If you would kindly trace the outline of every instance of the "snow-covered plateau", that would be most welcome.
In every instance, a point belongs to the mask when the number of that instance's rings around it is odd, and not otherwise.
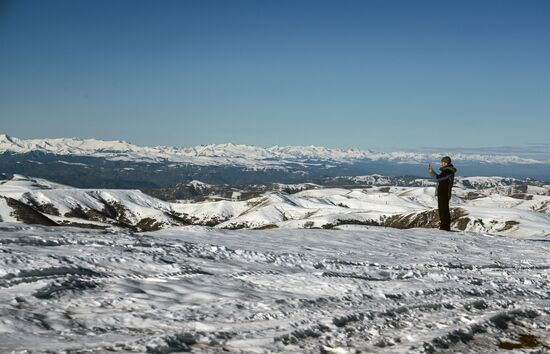
[[[0,183],[0,353],[174,353],[187,351],[209,353],[491,353],[506,351],[518,353],[547,353],[550,349],[550,186],[537,182],[498,177],[458,177],[452,202],[454,232],[439,232],[432,180],[398,179],[375,175],[339,179],[352,187],[327,187],[314,184],[274,185],[255,196],[240,200],[244,194],[229,188],[227,199],[210,195],[223,189],[194,180],[184,185],[202,195],[201,200],[161,200],[137,190],[79,189],[38,178],[14,175]]]
[[[122,229],[98,230],[5,223],[0,223],[0,353],[175,353],[179,352],[230,353],[547,353],[550,348],[550,245],[548,238],[499,236],[469,232],[445,232],[427,229],[402,230],[368,226],[348,226],[346,230],[298,229],[251,230],[227,230],[198,226],[178,227],[155,232],[137,233]]]

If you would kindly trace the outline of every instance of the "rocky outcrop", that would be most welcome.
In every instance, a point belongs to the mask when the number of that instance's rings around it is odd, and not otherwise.
[[[438,228],[440,220],[437,209],[432,209],[424,211],[395,215],[383,219],[381,223],[384,226],[402,229],[414,228],[418,227],[425,228]],[[452,226],[461,230],[465,229],[460,227],[464,225],[464,221],[468,214],[466,210],[462,208],[451,208],[450,210],[451,214]]]
[[[58,224],[38,211],[32,207],[12,198],[1,196],[0,197],[1,198],[5,199],[7,204],[12,210],[12,216],[18,220],[24,223],[29,224],[37,224],[49,226],[57,226]]]

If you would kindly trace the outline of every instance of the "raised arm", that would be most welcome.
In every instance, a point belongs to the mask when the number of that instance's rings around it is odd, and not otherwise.
[[[445,174],[447,175],[439,174],[439,175],[434,173],[434,176],[438,182],[451,178],[454,175],[452,174]]]
[[[444,171],[440,174],[437,174],[430,165],[430,167],[428,169],[428,173],[439,182],[443,181],[452,177],[454,173],[450,173],[446,171]]]

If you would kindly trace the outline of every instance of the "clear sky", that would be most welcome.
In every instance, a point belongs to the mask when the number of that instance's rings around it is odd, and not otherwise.
[[[260,145],[320,145],[339,148],[416,149],[427,146],[447,147],[512,146],[547,142],[550,129],[550,1],[519,0],[515,1],[334,0],[166,1],[0,0],[0,132],[23,138],[54,137],[89,137],[127,140],[138,144],[185,146],[227,142]]]

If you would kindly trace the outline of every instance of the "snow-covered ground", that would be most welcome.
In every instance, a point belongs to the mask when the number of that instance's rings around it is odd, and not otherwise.
[[[127,230],[92,230],[62,227],[31,226],[18,223],[0,223],[0,353],[75,353],[138,352],[167,353],[187,351],[210,353],[435,353],[493,353],[508,348],[517,353],[544,353],[550,350],[550,247],[549,238],[516,238],[464,232],[449,233],[426,229],[397,230],[389,228],[348,226],[348,230],[277,229],[273,230],[226,230],[194,226],[168,229],[151,233],[132,233]]]

